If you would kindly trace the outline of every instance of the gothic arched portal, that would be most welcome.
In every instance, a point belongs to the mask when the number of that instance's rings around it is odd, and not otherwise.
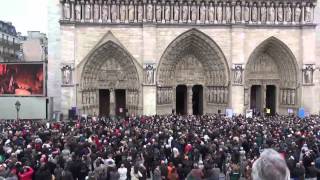
[[[192,101],[193,86],[199,85],[203,87],[203,100],[201,100],[203,104],[203,113],[213,113],[226,107],[229,100],[228,88],[229,82],[229,68],[225,56],[217,44],[208,36],[196,29],[192,29],[177,37],[166,49],[161,58],[159,63],[159,67],[157,71],[157,113],[162,114],[171,113],[172,109],[176,109],[176,87],[180,85],[187,85],[186,100],[187,104],[187,110],[181,111],[190,114],[194,113],[192,109],[193,99]]]
[[[274,37],[270,37],[259,45],[250,56],[246,66],[245,67],[245,105],[249,108],[262,112],[266,108],[270,109],[272,114],[279,112],[284,113],[291,108],[293,109],[298,107],[298,95],[297,91],[299,78],[298,73],[298,66],[295,57],[286,45],[278,39]]]
[[[138,113],[139,99],[139,94],[140,86],[138,73],[133,59],[126,50],[116,43],[112,41],[108,41],[101,45],[92,52],[84,62],[81,74],[80,87],[82,109],[84,113],[106,115],[113,115],[115,114],[120,115],[126,113],[126,109],[130,113]]]

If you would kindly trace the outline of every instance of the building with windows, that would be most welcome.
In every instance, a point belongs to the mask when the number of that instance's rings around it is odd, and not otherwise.
[[[27,36],[22,36],[20,37],[21,41],[22,56],[22,60],[27,62],[34,61],[46,61],[47,59],[48,49],[48,42],[46,34],[42,33],[39,31],[28,31],[28,32]]]
[[[21,56],[20,47],[19,36],[14,26],[9,22],[0,21],[0,62],[6,62],[19,61]]]

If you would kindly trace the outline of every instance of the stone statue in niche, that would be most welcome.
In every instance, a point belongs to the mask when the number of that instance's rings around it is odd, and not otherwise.
[[[206,20],[206,7],[204,3],[205,2],[202,2],[200,8],[200,22],[204,23]]]
[[[130,1],[130,3],[128,7],[128,12],[129,10],[128,14],[128,18],[129,22],[133,22],[135,20],[135,16],[134,5],[133,6],[132,1]]]
[[[153,17],[153,7],[151,3],[150,2],[147,6],[147,19],[148,21],[152,21]]]
[[[79,21],[81,20],[81,6],[78,2],[75,6],[75,19]]]
[[[157,4],[156,7],[156,20],[159,22],[161,22],[161,13],[162,9],[161,8],[161,4]]]
[[[230,23],[231,21],[231,9],[229,1],[226,5],[225,10],[225,19],[226,23]]]
[[[170,21],[170,7],[169,3],[166,3],[165,8],[165,21]]]
[[[147,64],[145,68],[146,76],[146,84],[154,84],[154,69],[152,65],[148,64],[148,66]]]
[[[182,10],[182,21],[185,22],[188,20],[188,7],[186,3],[184,3]]]
[[[273,23],[275,20],[275,10],[274,5],[272,2],[269,9],[269,22]]]
[[[307,64],[309,65],[304,65],[303,74],[303,78],[304,76],[303,81],[304,79],[304,84],[312,84],[313,82],[313,70],[314,72],[313,65],[311,64]]]
[[[90,20],[91,18],[91,5],[87,2],[86,1],[85,8],[85,18],[86,20]]]
[[[139,1],[138,9],[138,13],[137,18],[140,23],[143,19],[143,7]]]
[[[209,3],[208,18],[209,22],[212,22],[210,23],[214,22],[214,14],[215,12],[214,7],[212,3],[212,2]]]
[[[255,2],[252,8],[252,22],[257,22],[258,16],[257,18],[258,13],[257,15],[258,12],[257,5]]]
[[[70,14],[71,16],[70,9],[70,5],[67,1],[64,5],[64,19],[70,19]]]
[[[221,2],[219,2],[217,8],[217,20],[220,24],[222,20],[222,7]]]
[[[287,4],[285,15],[286,14],[285,18],[286,16],[286,21],[289,22],[291,22],[292,17],[291,19],[292,13],[291,8],[291,4]]]
[[[300,4],[297,4],[295,10],[295,22],[300,22],[301,12]]]
[[[196,6],[195,2],[193,2],[190,10],[191,12],[191,21],[196,21],[198,17],[197,16],[198,13],[197,8],[197,4]]]
[[[267,14],[266,5],[264,2],[261,7],[261,22],[264,23],[267,21]]]
[[[235,12],[235,20],[236,22],[240,22],[241,20],[241,7],[239,2],[236,3]]]
[[[111,18],[112,22],[116,22],[118,19],[118,6],[116,4],[112,4],[111,7]]]
[[[64,85],[70,85],[72,81],[72,75],[71,77],[72,70],[71,66],[67,65],[63,67],[62,70],[63,77],[62,81]]]
[[[278,16],[278,22],[283,22],[283,9],[282,4],[279,4],[277,18]]]
[[[249,3],[246,3],[245,7],[244,8],[244,21],[247,22],[250,20],[250,12]]]
[[[242,84],[242,76],[243,70],[242,65],[235,65],[234,68],[234,83],[237,84]]]
[[[103,4],[102,9],[102,21],[105,22],[108,20],[109,12],[108,5],[107,4]]]
[[[180,8],[178,2],[176,2],[173,8],[174,8],[174,13],[173,17],[174,15],[173,20],[177,22],[179,21],[179,16],[180,12],[179,14]]]
[[[99,20],[100,9],[99,4],[94,4],[94,19],[95,21]]]
[[[307,22],[311,22],[312,21],[312,17],[311,4],[310,6],[309,2],[305,8],[305,21]]]

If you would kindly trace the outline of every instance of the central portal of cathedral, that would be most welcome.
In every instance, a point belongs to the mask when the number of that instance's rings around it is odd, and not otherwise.
[[[224,55],[213,40],[198,30],[193,29],[184,33],[178,37],[168,46],[160,60],[157,76],[157,114],[167,114],[173,111],[177,111],[180,114],[191,114],[216,113],[220,108],[222,109],[227,106],[229,97],[229,80],[228,67]]]

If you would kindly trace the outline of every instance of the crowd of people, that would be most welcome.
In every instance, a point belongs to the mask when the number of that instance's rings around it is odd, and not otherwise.
[[[73,122],[46,122],[30,121],[0,122],[0,179],[11,180],[88,180],[144,180],[148,179],[161,180],[165,179],[170,180],[204,180],[235,180],[242,179],[265,180],[310,179],[314,180],[320,177],[320,151],[319,147],[320,129],[320,118],[316,116],[303,119],[293,116],[277,116],[246,118],[239,116],[228,118],[222,115],[182,116],[173,115],[159,116],[145,116],[121,118],[93,118],[88,120]]]

